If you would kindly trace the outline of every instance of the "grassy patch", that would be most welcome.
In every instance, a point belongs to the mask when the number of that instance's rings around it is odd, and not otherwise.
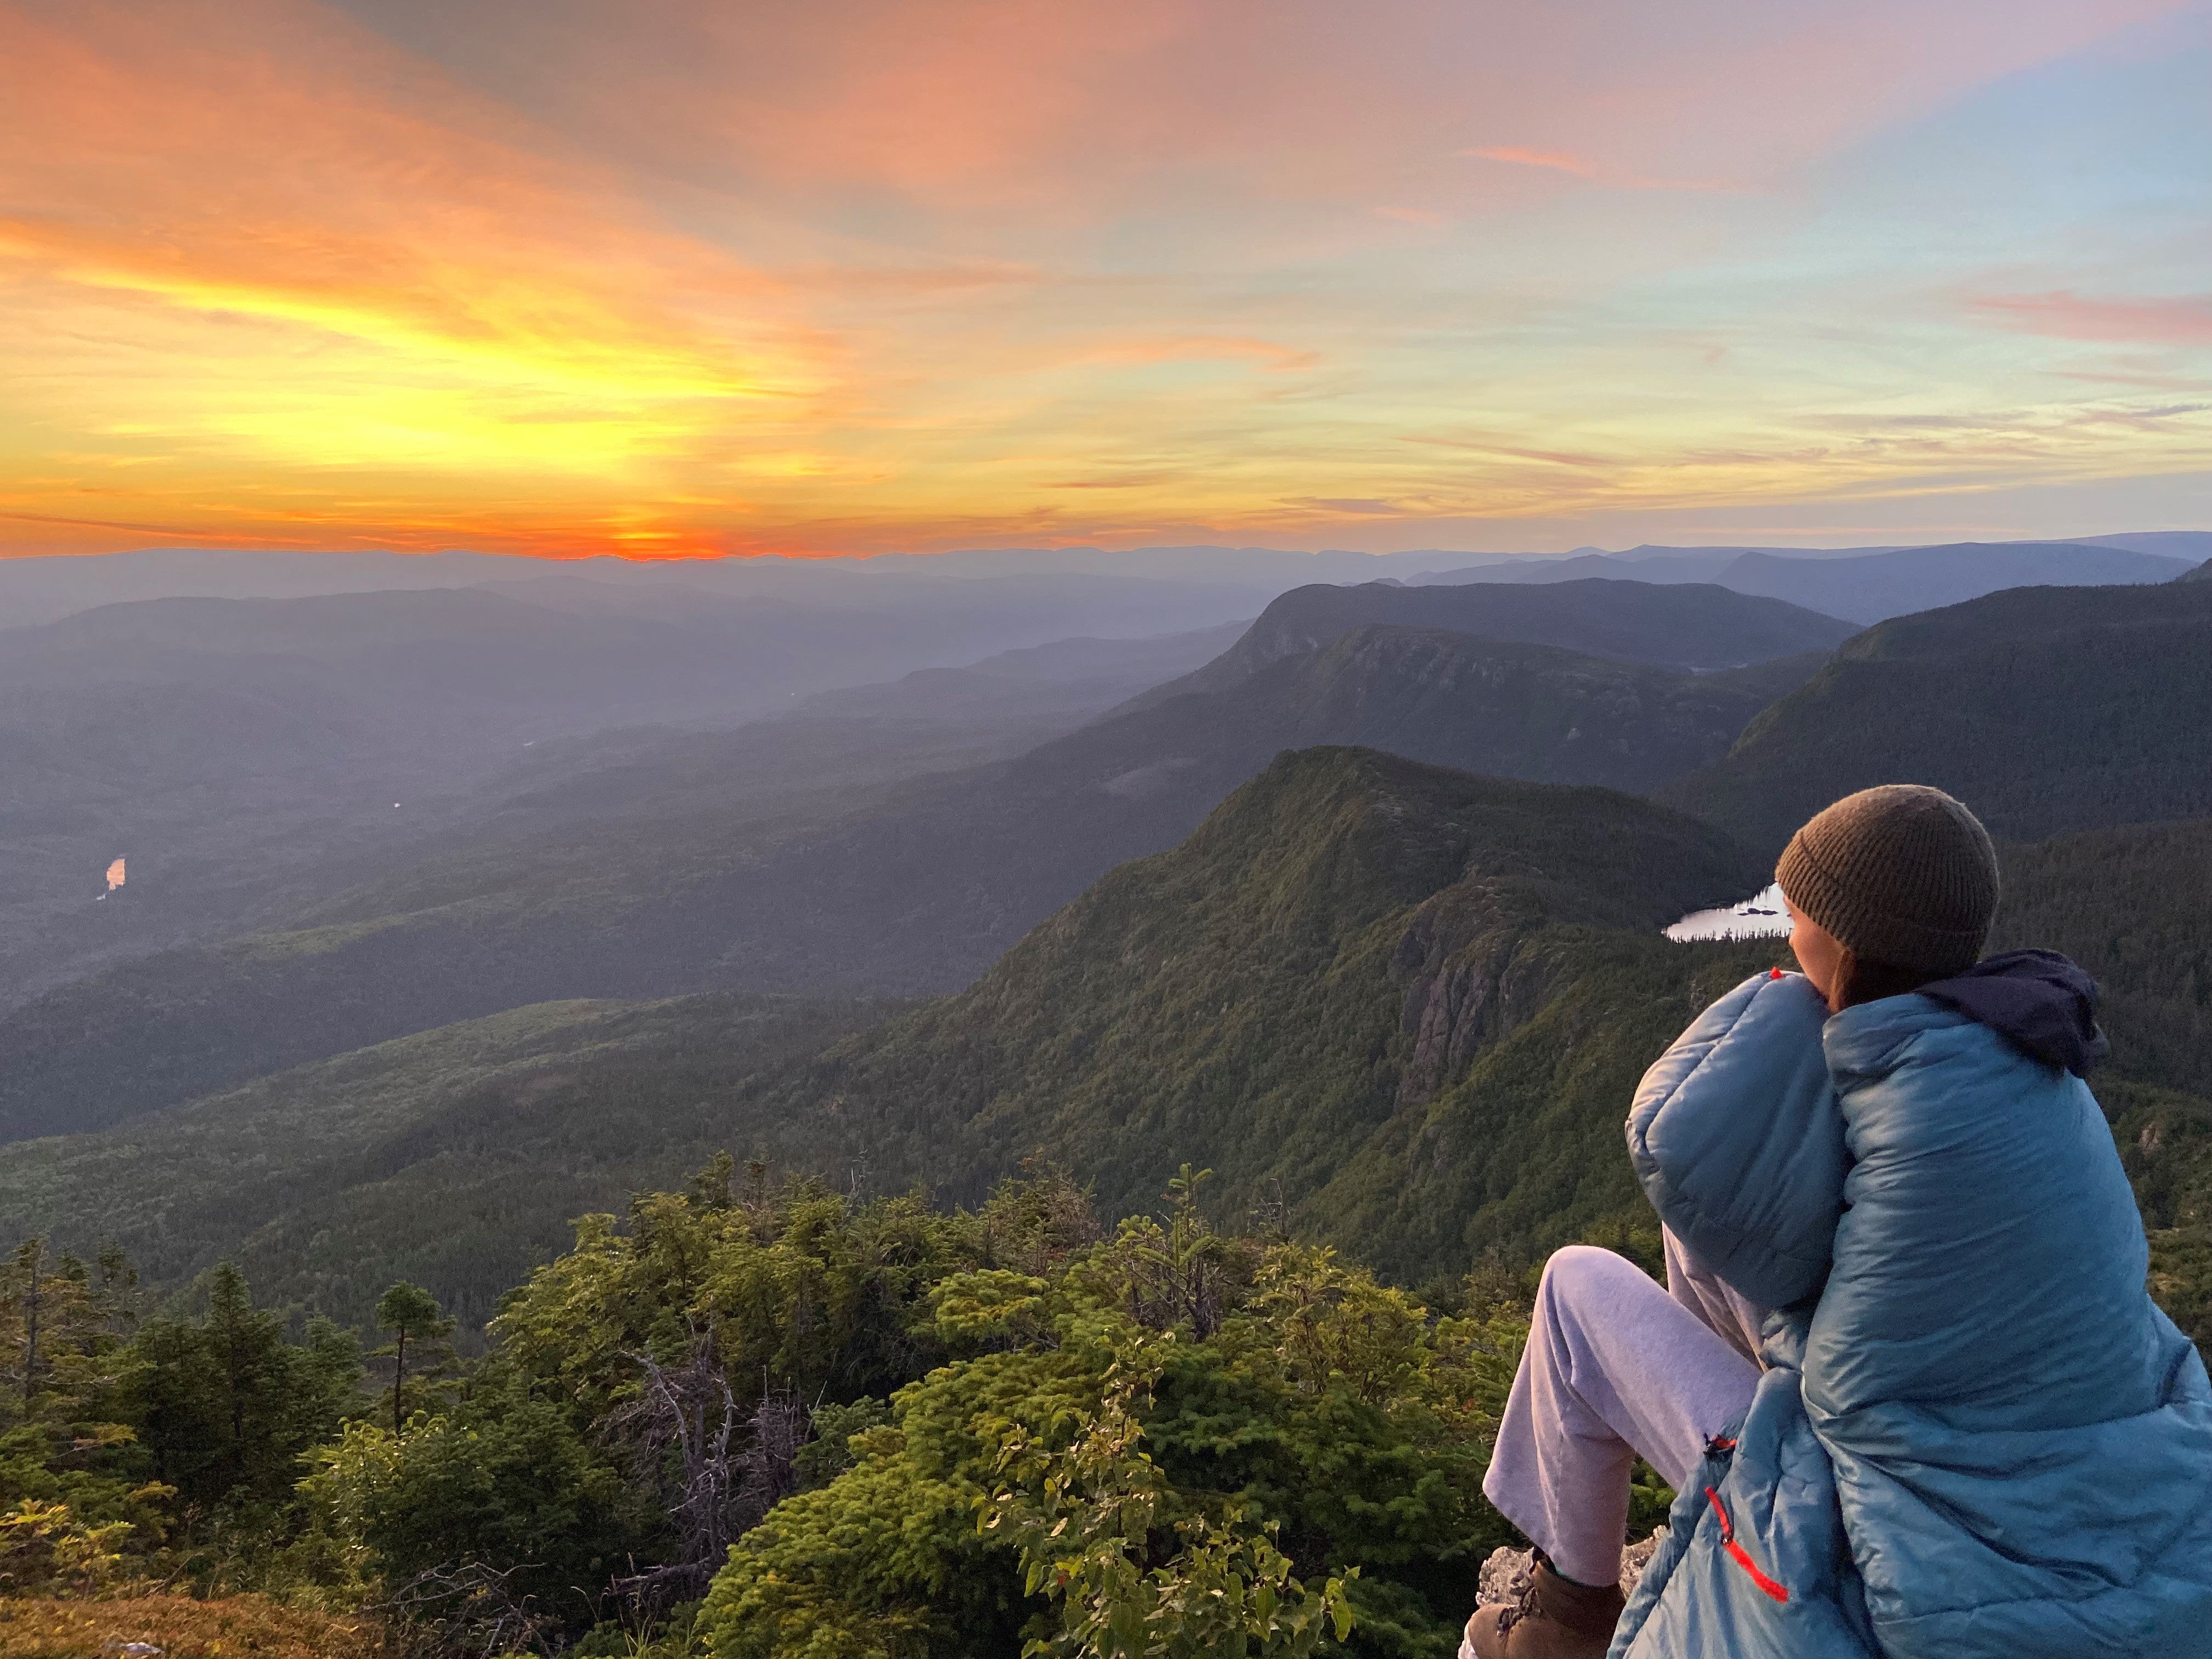
[[[202,1601],[168,1594],[109,1600],[0,1599],[0,1659],[112,1659],[135,1644],[157,1648],[164,1659],[366,1659],[390,1652],[382,1626],[358,1614],[336,1615],[287,1606],[259,1595],[240,1595]]]

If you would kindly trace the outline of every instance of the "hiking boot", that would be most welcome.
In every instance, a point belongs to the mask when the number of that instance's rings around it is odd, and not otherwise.
[[[1477,1659],[1603,1659],[1626,1603],[1617,1585],[1587,1587],[1561,1577],[1541,1555],[1537,1556],[1516,1601],[1480,1606],[1466,1626],[1467,1650]]]

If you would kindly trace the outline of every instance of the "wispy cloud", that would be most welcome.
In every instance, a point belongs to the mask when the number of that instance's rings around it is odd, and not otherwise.
[[[1565,152],[1543,151],[1510,146],[1474,147],[1457,153],[1463,156],[1508,164],[1552,170],[1584,179],[1596,179],[1599,172],[1593,161]]]
[[[1594,468],[1614,465],[1614,459],[1590,453],[1531,448],[1485,441],[1429,434],[1405,434],[1403,442],[1451,448],[1471,453],[1577,468]]]
[[[1317,368],[1321,355],[1261,337],[1217,335],[1192,335],[1121,342],[1097,347],[1085,354],[1087,360],[1099,362],[1145,363],[1196,361],[1249,361],[1272,373],[1297,373]]]
[[[1354,516],[1379,516],[1396,514],[1402,510],[1396,502],[1381,498],[1299,497],[1292,499],[1291,505]]]
[[[779,9],[661,0],[630,18],[586,4],[350,0],[0,0],[0,551],[177,542],[629,553],[896,550],[1035,537],[1295,536],[1379,544],[1436,523],[1762,503],[1927,487],[1931,477],[2175,477],[2209,468],[2198,355],[2212,322],[2201,272],[2151,228],[2052,219],[2050,202],[1990,201],[1984,231],[2039,278],[1970,279],[1924,173],[1941,149],[1881,156],[1862,141],[1934,111],[2001,149],[1976,92],[2027,70],[2058,77],[2044,143],[2085,183],[2161,165],[2208,125],[2201,109],[2142,120],[2124,53],[2085,70],[2084,47],[2185,0],[1814,0],[1784,8],[1728,0],[1642,24],[1576,1],[1498,11],[1450,0],[1378,0],[1358,17],[1261,0],[1133,0],[1087,9],[1006,0],[822,0]],[[1895,408],[1909,423],[1807,432],[1806,410]],[[2052,392],[2067,376],[2103,376],[2094,407]]]
[[[1395,206],[1378,206],[1373,210],[1376,216],[1425,228],[1443,228],[1451,222],[1446,215],[1431,210]]]
[[[1984,319],[2021,331],[2066,339],[2147,343],[2181,345],[2212,344],[2212,293],[2160,297],[2121,298],[2086,296],[2073,290],[2056,290],[2039,294],[1983,295],[1968,301],[1972,311]]]
[[[1069,490],[1113,490],[1146,488],[1173,481],[1178,475],[1174,470],[1157,470],[1078,479],[1056,481],[1047,486],[1053,489]]]
[[[1538,150],[1513,145],[1472,148],[1456,153],[1462,157],[1558,173],[1606,188],[1641,191],[1729,193],[1747,188],[1742,185],[1725,180],[1654,177],[1632,172],[1603,167],[1591,159],[1567,152]]]

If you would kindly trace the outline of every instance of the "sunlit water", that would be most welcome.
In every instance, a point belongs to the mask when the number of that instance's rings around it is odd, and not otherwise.
[[[1726,940],[1787,936],[1791,926],[1778,884],[1732,907],[1702,910],[1686,915],[1664,929],[1667,937],[1675,941]]]

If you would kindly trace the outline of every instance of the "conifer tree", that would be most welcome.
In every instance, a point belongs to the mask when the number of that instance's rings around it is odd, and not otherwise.
[[[442,1365],[451,1362],[451,1351],[444,1340],[455,1328],[455,1321],[446,1314],[430,1291],[404,1280],[391,1285],[379,1299],[374,1311],[378,1328],[395,1333],[395,1342],[376,1351],[377,1357],[392,1358],[392,1422],[393,1434],[403,1431],[408,1343],[411,1336],[431,1357],[428,1364],[419,1352],[416,1368],[426,1377],[436,1375]]]
[[[178,1488],[183,1503],[200,1508],[289,1504],[301,1472],[299,1459],[307,1449],[331,1437],[359,1401],[362,1363],[356,1339],[325,1318],[309,1321],[304,1346],[288,1342],[283,1315],[255,1307],[245,1276],[227,1261],[209,1275],[207,1316],[198,1323],[168,1318],[149,1321],[131,1346],[137,1364],[131,1388],[138,1439],[152,1455],[160,1479]]]

